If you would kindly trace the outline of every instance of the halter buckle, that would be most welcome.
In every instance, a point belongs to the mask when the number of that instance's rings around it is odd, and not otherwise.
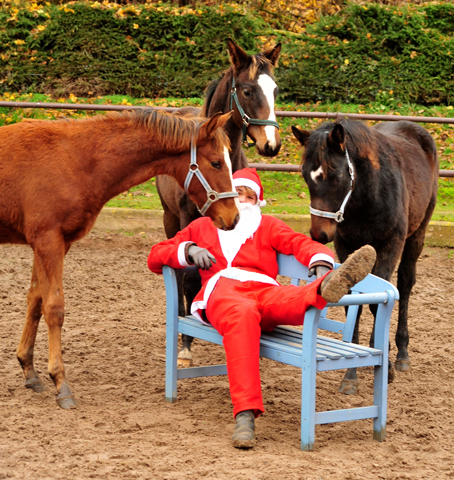
[[[342,223],[340,222],[344,221],[343,212],[339,211],[336,214],[335,221],[338,223]]]
[[[207,193],[207,198],[211,200],[213,202],[217,201],[219,198],[219,193],[213,190],[208,195]]]

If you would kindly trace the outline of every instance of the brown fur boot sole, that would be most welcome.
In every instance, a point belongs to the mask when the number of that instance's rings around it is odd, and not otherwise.
[[[255,428],[255,424],[254,422],[255,418],[254,414],[252,410],[248,410],[238,413],[235,418],[236,424],[235,429],[232,438],[233,446],[236,448],[248,449],[253,447],[255,443],[255,436],[254,432]]]
[[[329,303],[337,303],[343,296],[347,294],[351,288],[366,277],[373,269],[376,259],[376,251],[371,245],[365,245],[351,254],[339,268],[330,272],[324,279],[321,284],[320,291],[321,296]]]

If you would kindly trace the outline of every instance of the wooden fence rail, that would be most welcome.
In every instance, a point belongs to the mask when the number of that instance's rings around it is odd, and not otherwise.
[[[317,112],[275,111],[277,117],[306,118],[336,119],[346,117],[359,120],[386,121],[397,121],[404,120],[422,123],[454,124],[454,118],[442,117],[407,116],[393,115],[361,114],[334,112]],[[111,105],[77,104],[33,102],[0,101],[0,107],[15,108],[38,108],[72,110],[109,111],[119,111],[145,108],[143,106]],[[255,163],[249,165],[261,171],[296,172],[300,171],[300,165],[292,165]],[[439,177],[454,177],[454,170],[439,170]],[[152,107],[158,110],[168,111],[171,112],[179,109],[175,107]]]

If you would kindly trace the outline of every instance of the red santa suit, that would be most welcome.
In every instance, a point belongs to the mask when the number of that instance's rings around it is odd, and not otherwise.
[[[276,252],[294,255],[303,264],[310,267],[317,262],[333,264],[334,254],[330,249],[302,234],[296,233],[282,221],[274,217],[258,214],[248,219],[246,227],[240,232],[226,232],[217,229],[209,218],[198,218],[173,238],[153,246],[148,258],[148,266],[154,273],[162,273],[163,264],[178,269],[189,265],[185,254],[188,242],[207,249],[218,261],[208,270],[199,270],[203,284],[191,307],[191,312],[203,323],[202,311],[205,310],[207,320],[223,337],[232,402],[234,406],[234,416],[244,410],[253,410],[257,416],[264,411],[261,391],[259,365],[259,346],[261,331],[271,331],[278,325],[302,325],[305,311],[311,306],[323,308],[327,302],[317,293],[322,277],[305,286],[280,286],[276,280],[278,269]]]

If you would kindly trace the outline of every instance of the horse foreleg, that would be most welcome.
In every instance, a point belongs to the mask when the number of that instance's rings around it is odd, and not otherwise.
[[[201,279],[200,275],[197,271],[190,273],[185,273],[183,283],[183,289],[186,300],[187,309],[186,314],[190,314],[190,308],[194,299],[201,287]],[[178,362],[180,366],[187,367],[193,364],[193,355],[191,351],[191,346],[194,339],[193,337],[186,335],[182,335],[182,349],[178,356]]]
[[[177,359],[177,363],[178,367],[182,368],[186,368],[191,366],[193,362],[192,354],[190,350],[192,341],[192,337],[186,335],[182,335],[182,348],[179,353]],[[178,306],[179,316],[186,316],[186,310],[184,293],[184,289],[185,273],[177,271],[178,298]]]
[[[35,264],[33,262],[31,285],[27,297],[27,309],[26,320],[23,331],[17,351],[17,357],[23,370],[25,378],[25,386],[34,390],[35,392],[40,393],[44,391],[44,386],[41,381],[34,368],[34,361],[33,363],[35,341],[42,312],[42,300],[38,278],[36,272]]]
[[[46,235],[42,235],[33,245],[35,260],[36,271],[39,281],[42,297],[42,309],[48,329],[49,345],[49,357],[48,370],[57,390],[57,403],[61,408],[68,409],[76,407],[76,401],[66,380],[61,345],[61,334],[64,318],[64,299],[62,279],[63,271],[63,261],[67,249],[61,236],[56,233],[49,233]]]
[[[339,388],[339,392],[348,395],[356,394],[358,389],[358,385],[357,368],[349,368],[346,372],[342,381]],[[362,306],[360,306],[357,315],[352,340],[353,343],[359,344],[359,322],[362,311]]]

